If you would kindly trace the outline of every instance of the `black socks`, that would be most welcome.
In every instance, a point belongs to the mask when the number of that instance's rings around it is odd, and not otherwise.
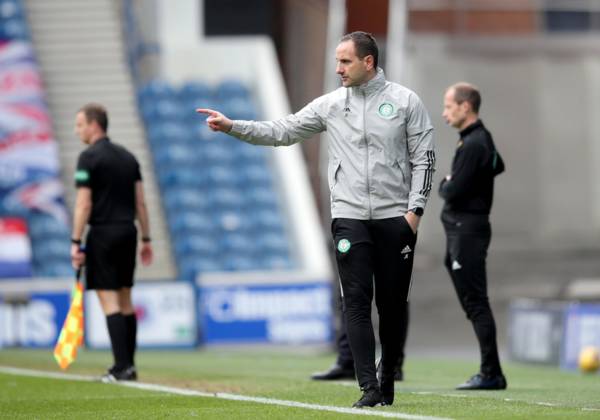
[[[112,350],[114,358],[116,370],[123,370],[129,366],[130,356],[129,358],[127,335],[127,329],[125,317],[120,313],[116,313],[106,316],[107,325],[111,343]]]
[[[135,366],[134,358],[136,347],[137,323],[136,315],[135,314],[123,315],[125,322],[127,334],[127,340],[128,359],[131,366]]]

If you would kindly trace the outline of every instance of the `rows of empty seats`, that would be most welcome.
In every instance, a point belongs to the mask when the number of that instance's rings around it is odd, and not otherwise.
[[[283,269],[291,268],[294,262],[290,257],[288,238],[270,163],[268,149],[243,143],[224,134],[212,132],[206,125],[205,117],[197,114],[194,109],[201,107],[217,109],[234,119],[256,119],[257,112],[248,88],[238,81],[225,81],[215,87],[198,82],[187,83],[178,88],[161,81],[153,81],[140,88],[138,95],[141,114],[144,120],[170,230],[172,243],[181,278],[191,280],[200,272]]]

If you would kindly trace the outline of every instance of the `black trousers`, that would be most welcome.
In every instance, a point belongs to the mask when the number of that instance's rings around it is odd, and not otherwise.
[[[498,354],[496,336],[496,325],[489,302],[487,290],[486,259],[491,237],[491,228],[488,216],[459,213],[442,212],[442,219],[447,239],[445,265],[452,280],[461,305],[467,317],[471,321],[479,344],[481,356],[481,363],[480,372],[486,375],[496,375],[502,373]]]
[[[379,335],[382,351],[382,367],[384,375],[393,375],[397,363],[403,347],[399,331],[407,310],[407,302],[410,290],[414,251],[416,237],[405,218],[401,217],[377,220],[334,219],[332,223],[332,232],[336,249],[336,256],[343,294],[343,306],[348,336],[359,385],[363,389],[377,385],[375,359],[375,342],[371,316],[371,304],[374,294],[379,318]]]
[[[337,340],[338,357],[336,363],[338,365],[345,368],[354,368],[354,360],[350,346],[347,333],[347,325],[345,316],[342,316],[340,330]],[[400,353],[396,365],[398,368],[402,369],[405,357],[405,351],[404,353],[408,332],[408,328],[410,317],[409,303],[407,302],[405,314],[400,321],[399,328],[397,332],[400,339]],[[342,313],[345,313],[343,301],[341,298],[340,302]]]

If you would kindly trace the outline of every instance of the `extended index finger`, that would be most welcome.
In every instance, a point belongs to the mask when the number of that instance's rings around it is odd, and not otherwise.
[[[207,114],[211,116],[217,116],[217,112],[211,109],[203,108],[197,108],[196,111],[198,113],[202,113]]]

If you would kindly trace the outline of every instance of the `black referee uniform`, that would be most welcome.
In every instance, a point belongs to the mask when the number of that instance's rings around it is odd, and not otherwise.
[[[506,386],[499,359],[496,338],[496,328],[487,293],[486,259],[491,237],[489,214],[492,206],[495,176],[504,171],[504,163],[496,149],[491,135],[480,120],[460,131],[460,138],[452,164],[451,179],[443,179],[438,193],[445,201],[441,217],[447,237],[445,265],[451,277],[462,308],[473,325],[480,346],[481,358],[480,375],[476,375],[477,383],[467,383],[463,389],[487,389],[485,380],[490,379],[489,389],[499,389]]]
[[[75,175],[76,187],[88,187],[91,191],[91,211],[88,223],[90,227],[86,242],[86,288],[98,290],[118,290],[133,287],[137,242],[137,230],[134,222],[136,215],[136,183],[141,180],[140,166],[134,156],[123,147],[112,143],[107,136],[95,142],[82,152],[79,158]],[[109,371],[109,375],[117,375],[118,379],[135,379],[137,375],[134,366],[137,324],[135,314],[116,313],[106,314],[107,325],[115,364]]]
[[[79,157],[75,178],[77,187],[89,187],[92,192],[92,208],[89,223],[90,228],[86,243],[86,289],[115,290],[132,287],[136,259],[137,231],[134,222],[136,213],[135,198],[135,183],[141,180],[140,166],[134,156],[123,147],[115,144],[105,137],[87,148]]]

